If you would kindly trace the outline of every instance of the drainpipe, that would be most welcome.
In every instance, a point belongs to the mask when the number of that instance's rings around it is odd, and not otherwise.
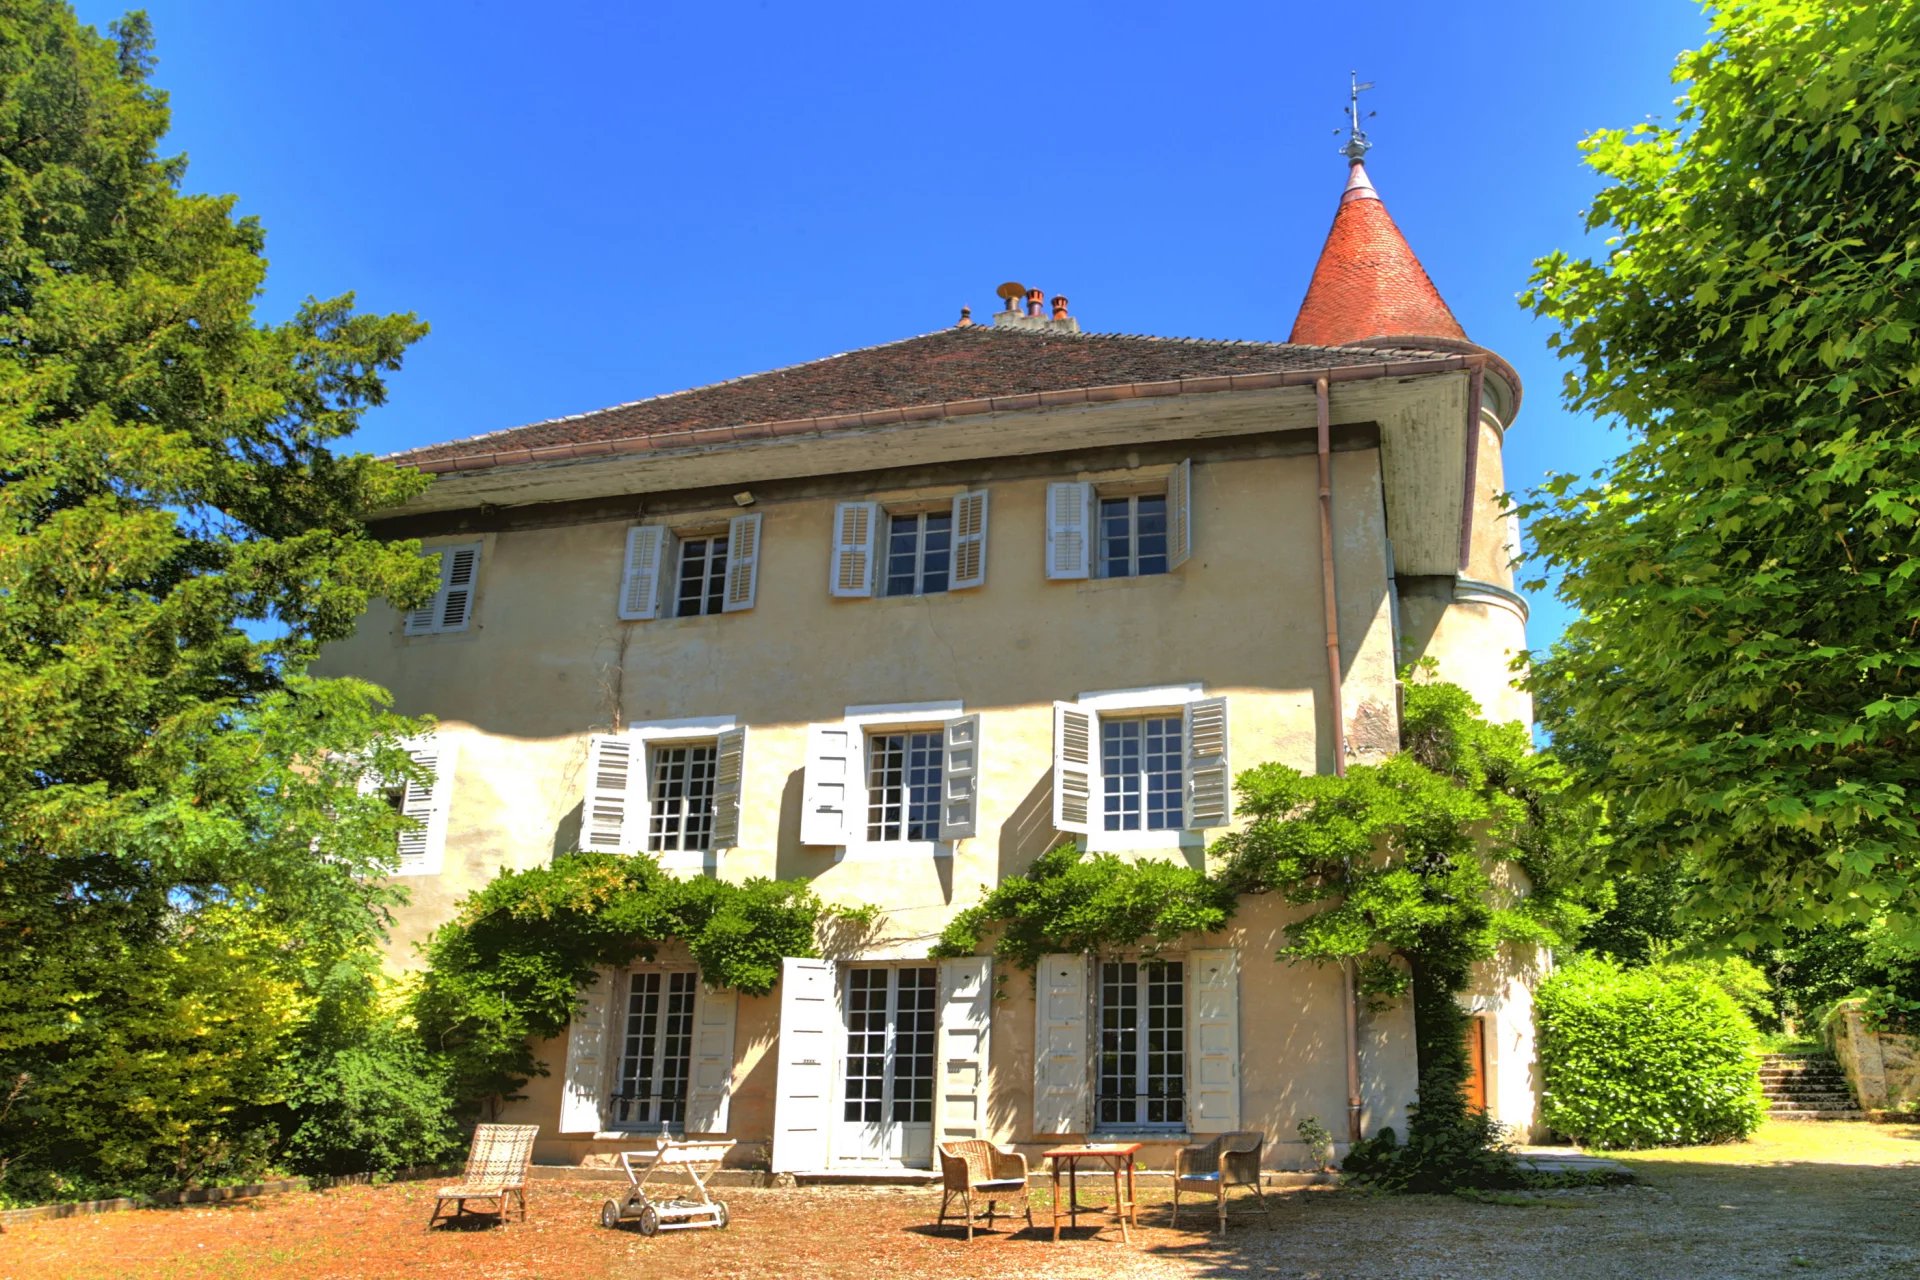
[[[1324,375],[1315,380],[1323,604],[1329,676],[1329,699],[1333,730],[1334,767],[1336,776],[1345,776],[1345,747],[1342,678],[1333,551],[1329,380]],[[1358,1142],[1362,1136],[1362,1108],[1358,1046],[1356,968],[1351,960],[1342,965],[1349,1142]]]

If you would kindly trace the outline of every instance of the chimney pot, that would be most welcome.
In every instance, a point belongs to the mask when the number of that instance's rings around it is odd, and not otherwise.
[[[1057,321],[1066,319],[1068,315],[1068,299],[1063,295],[1056,295],[1052,300],[1052,318]]]
[[[1028,315],[1037,318],[1042,316],[1045,299],[1044,292],[1037,288],[1031,288],[1027,295]]]
[[[956,327],[971,327],[974,323],[971,319],[971,307],[963,305]]]

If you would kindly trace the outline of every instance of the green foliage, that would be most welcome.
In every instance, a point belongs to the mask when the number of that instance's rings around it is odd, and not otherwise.
[[[532,1076],[546,1073],[531,1042],[558,1034],[572,1017],[580,990],[596,980],[595,970],[651,958],[670,939],[684,943],[708,984],[760,995],[774,989],[784,957],[817,956],[817,930],[829,912],[803,885],[756,878],[740,883],[671,877],[649,856],[571,853],[546,866],[502,874],[465,900],[455,918],[435,932],[426,950],[429,964],[413,1007],[421,1032],[432,1051],[446,1056],[453,1094],[464,1106],[511,1095]]]
[[[1546,1181],[1524,1169],[1514,1158],[1510,1138],[1484,1111],[1463,1110],[1457,1114],[1449,1107],[1444,1118],[1423,1117],[1417,1104],[1410,1117],[1408,1140],[1403,1145],[1391,1127],[1352,1145],[1341,1171],[1349,1180],[1390,1193],[1426,1194],[1511,1189],[1541,1185]]]
[[[1525,305],[1558,324],[1570,407],[1612,418],[1628,430],[1629,448],[1593,478],[1555,477],[1524,506],[1540,565],[1560,575],[1558,593],[1582,615],[1529,677],[1544,724],[1587,788],[1610,796],[1619,870],[1634,876],[1680,861],[1685,915],[1733,924],[1738,945],[1781,941],[1787,932],[1894,912],[1910,930],[1920,892],[1920,826],[1911,797],[1920,752],[1920,435],[1914,416],[1920,373],[1913,342],[1920,318],[1920,5],[1911,0],[1728,0],[1709,9],[1710,42],[1682,58],[1674,78],[1687,85],[1675,123],[1599,132],[1584,142],[1588,163],[1606,180],[1587,221],[1611,236],[1597,262],[1555,253],[1540,260]]]
[[[1555,972],[1535,994],[1543,1086],[1543,1119],[1554,1129],[1588,1145],[1608,1148],[1698,1144],[1745,1138],[1759,1125],[1765,1106],[1758,1078],[1758,1036],[1753,1026],[1718,983],[1694,966],[1653,966],[1628,970],[1606,960],[1585,957]]]
[[[1332,1135],[1317,1118],[1309,1116],[1298,1123],[1296,1129],[1299,1138],[1307,1146],[1309,1162],[1315,1170],[1325,1170],[1331,1167],[1333,1148]]]

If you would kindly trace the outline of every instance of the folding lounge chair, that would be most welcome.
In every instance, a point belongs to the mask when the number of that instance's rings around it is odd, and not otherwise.
[[[436,1194],[436,1205],[428,1226],[435,1226],[445,1203],[451,1199],[457,1206],[449,1220],[465,1213],[468,1200],[494,1200],[502,1226],[508,1221],[508,1205],[510,1197],[517,1197],[523,1222],[527,1216],[525,1191],[533,1144],[540,1126],[484,1124],[476,1127],[462,1179],[458,1185],[441,1188]]]

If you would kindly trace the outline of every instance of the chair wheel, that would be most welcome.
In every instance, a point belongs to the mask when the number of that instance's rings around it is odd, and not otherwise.
[[[608,1199],[603,1203],[600,1214],[600,1223],[604,1228],[615,1229],[620,1227],[622,1220],[621,1207],[619,1202],[613,1199]]]
[[[725,1229],[730,1221],[730,1216],[727,1204],[723,1201],[716,1201],[715,1206],[715,1224],[717,1228]]]
[[[643,1236],[650,1237],[654,1236],[659,1229],[660,1221],[657,1209],[651,1205],[644,1206],[639,1214],[638,1223],[639,1231]]]

